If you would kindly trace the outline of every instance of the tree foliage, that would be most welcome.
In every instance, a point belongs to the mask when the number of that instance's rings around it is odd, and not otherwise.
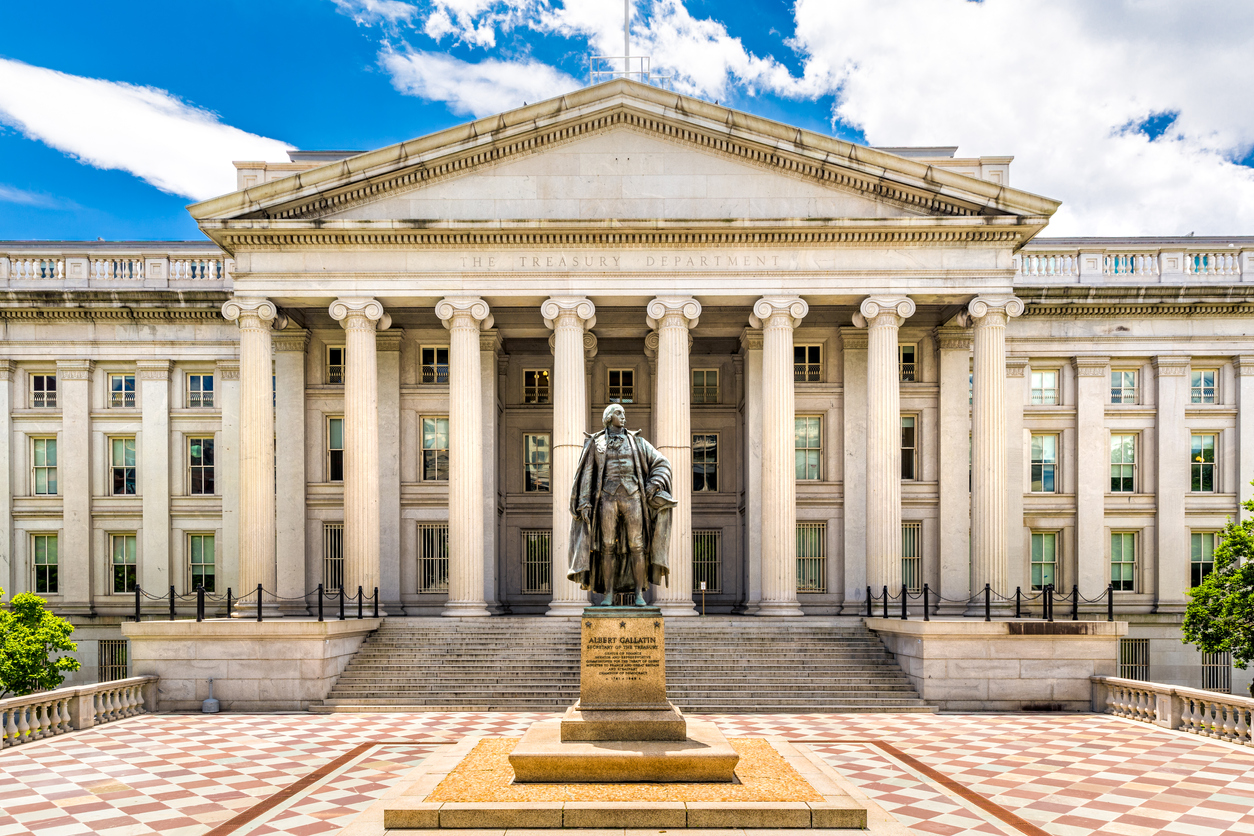
[[[0,609],[0,698],[26,695],[40,689],[51,689],[61,686],[65,672],[78,670],[81,664],[72,657],[62,655],[52,658],[57,651],[77,651],[77,645],[68,639],[74,629],[70,623],[47,610],[45,599],[31,593],[22,593],[14,596],[7,609]]]
[[[1204,653],[1230,652],[1236,668],[1246,669],[1254,655],[1254,518],[1237,522],[1229,521],[1219,535],[1214,551],[1214,569],[1189,593],[1191,600],[1187,608],[1183,625],[1184,642],[1197,645]],[[1254,499],[1244,503],[1245,509],[1254,512]]]

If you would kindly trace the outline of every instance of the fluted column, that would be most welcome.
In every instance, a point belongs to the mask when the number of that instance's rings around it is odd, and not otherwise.
[[[272,344],[270,324],[276,317],[278,311],[272,302],[262,298],[233,298],[222,305],[225,318],[238,323],[240,331],[239,468],[239,591],[241,595],[250,593],[259,583],[272,594],[277,586],[274,460],[274,417],[272,385]]]
[[[796,581],[796,519],[795,410],[793,332],[808,311],[807,303],[796,297],[764,297],[754,304],[750,325],[763,330],[762,512],[762,596],[758,616],[803,616],[797,600]]]
[[[480,436],[483,410],[483,378],[480,357],[480,328],[491,328],[492,320],[487,303],[476,297],[444,298],[436,306],[436,314],[450,331],[449,369],[449,596],[443,615],[451,617],[483,617],[489,615],[484,598],[484,563],[483,450]]]
[[[647,322],[658,334],[655,413],[655,446],[670,461],[672,472],[672,495],[677,504],[673,511],[668,554],[670,570],[666,585],[655,589],[654,602],[666,617],[696,615],[692,592],[692,525],[691,378],[689,368],[690,330],[698,324],[702,306],[692,297],[657,297],[647,305]]]
[[[1009,525],[1008,519],[1006,435],[1006,366],[1005,335],[1008,318],[1021,314],[1024,308],[1022,301],[1012,296],[977,297],[967,308],[974,325],[974,369],[972,391],[972,530],[973,592],[978,595],[987,583],[995,593],[1009,595],[1007,546]],[[1016,531],[1022,523],[1015,521]]]
[[[567,578],[571,528],[570,495],[588,421],[588,397],[585,368],[587,350],[595,353],[596,339],[589,331],[596,323],[594,303],[584,297],[557,297],[546,300],[540,308],[547,326],[554,331],[551,341],[554,363],[551,387],[553,408],[552,447],[550,466],[550,483],[552,492],[551,575],[552,600],[546,615],[558,617],[578,617],[588,602],[588,592]]]
[[[890,591],[899,590],[902,582],[901,559],[901,450],[898,341],[900,325],[915,312],[915,303],[907,297],[869,297],[862,302],[860,312],[868,330],[867,369],[866,507],[867,581],[874,591],[886,585]]]

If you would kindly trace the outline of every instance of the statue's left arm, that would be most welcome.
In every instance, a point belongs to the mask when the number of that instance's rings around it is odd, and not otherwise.
[[[664,456],[646,440],[637,436],[636,440],[645,471],[644,476],[645,493],[650,498],[659,492],[670,494],[672,481],[671,466],[669,460]]]

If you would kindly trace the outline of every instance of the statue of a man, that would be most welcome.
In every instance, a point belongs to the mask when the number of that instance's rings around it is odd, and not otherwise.
[[[671,471],[669,461],[635,431],[625,430],[625,411],[620,404],[610,404],[603,413],[604,429],[587,438],[576,470],[570,503],[572,522],[567,578],[604,596],[599,606],[613,606],[613,593],[634,593],[634,606],[645,606],[644,592],[648,583],[661,584],[669,575],[668,544],[672,510],[677,504],[670,495]]]

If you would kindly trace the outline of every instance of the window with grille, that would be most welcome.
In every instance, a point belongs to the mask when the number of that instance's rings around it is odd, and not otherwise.
[[[212,408],[214,404],[214,378],[212,374],[188,374],[187,379],[187,408]]]
[[[1042,590],[1048,585],[1056,585],[1057,549],[1057,532],[1031,532],[1031,587],[1034,592]]]
[[[1031,404],[1036,405],[1058,405],[1057,371],[1034,371],[1031,375]]]
[[[345,346],[327,346],[326,363],[326,379],[328,384],[341,385],[345,382]]]
[[[31,408],[53,408],[57,406],[57,380],[55,374],[34,374],[29,377],[31,384],[30,403]]]
[[[917,416],[909,415],[902,415],[901,420],[901,479],[906,480],[913,480],[917,478]]]
[[[794,382],[819,382],[821,378],[821,345],[795,345],[794,350]]]
[[[1135,591],[1136,567],[1136,540],[1134,532],[1111,532],[1111,586],[1116,591]]]
[[[797,573],[797,592],[802,593],[819,593],[826,592],[825,556],[826,522],[804,522],[797,524],[797,544],[796,551]]]
[[[1119,643],[1119,674],[1120,678],[1142,681],[1149,681],[1150,677],[1149,652],[1149,639],[1138,639],[1120,638]]]
[[[32,494],[37,495],[56,495],[58,491],[57,482],[57,440],[53,438],[32,438],[31,442],[32,448]]]
[[[1137,373],[1133,371],[1111,371],[1111,404],[1135,404],[1137,400],[1136,381]]]
[[[188,578],[190,586],[189,591],[194,591],[202,585],[207,593],[216,593],[216,568],[215,535],[204,533],[188,534]]]
[[[1216,394],[1216,384],[1217,370],[1193,370],[1191,374],[1191,404],[1213,404],[1217,403]]]
[[[109,442],[110,456],[111,490],[113,495],[136,495],[137,491],[136,472],[136,450],[134,437],[110,437]]]
[[[704,591],[708,593],[721,592],[721,529],[693,529],[693,591],[700,592],[704,583]]]
[[[719,404],[719,371],[715,369],[692,369],[691,404]]]
[[[448,551],[449,529],[448,524],[436,523],[419,523],[418,528],[419,562],[418,570],[418,593],[439,593],[448,591],[448,580],[449,562]]]
[[[1040,435],[1032,434],[1031,439],[1031,492],[1048,493],[1056,492],[1057,486],[1056,478],[1058,461],[1057,454],[1058,435]]]
[[[422,481],[449,481],[449,419],[445,417],[427,417],[422,419]]]
[[[921,592],[923,584],[921,538],[921,522],[903,522],[902,527],[902,574],[903,582],[910,592]]]
[[[916,357],[917,351],[916,346],[912,344],[899,345],[899,378],[901,382],[914,382],[918,379],[917,374],[917,361]]]
[[[523,404],[546,404],[550,402],[550,370],[545,369],[541,370],[523,370]]]
[[[692,435],[693,492],[718,492],[719,462],[719,435],[715,433],[697,433]]]
[[[549,434],[524,434],[524,443],[525,492],[547,492],[551,491],[550,473],[551,463],[550,458],[551,450]]]
[[[109,404],[110,408],[132,408],[136,406],[135,393],[135,376],[131,374],[110,374],[109,379],[110,397]]]
[[[342,482],[344,478],[344,444],[343,417],[327,417],[327,482]]]
[[[110,534],[112,589],[113,594],[133,593],[137,582],[137,539],[134,533],[128,534]]]
[[[32,538],[33,589],[38,594],[57,594],[59,590],[58,567],[58,538],[56,534],[34,534]]]
[[[101,639],[98,643],[98,682],[104,682],[117,681],[128,677],[128,644],[126,639]]]
[[[188,439],[189,493],[193,495],[215,495],[215,488],[214,441],[213,437],[193,437]]]
[[[634,403],[634,371],[629,369],[612,369],[607,371],[607,403]]]
[[[344,580],[343,522],[323,522],[323,540],[322,575],[324,592],[337,591],[342,588]]]
[[[1110,438],[1111,474],[1111,481],[1110,492],[1115,493],[1135,493],[1135,458],[1136,438],[1135,434],[1112,434]]]
[[[796,480],[801,481],[816,481],[821,479],[821,416],[795,416],[795,440]]]
[[[1191,532],[1191,545],[1190,578],[1192,587],[1197,587],[1207,575],[1214,570],[1214,550],[1216,543],[1216,532]]]
[[[1214,492],[1216,488],[1215,473],[1215,458],[1216,436],[1212,434],[1196,434],[1191,436],[1191,492]]]
[[[424,384],[443,384],[448,383],[449,367],[449,347],[422,346],[421,351],[421,360],[420,381]]]
[[[1232,661],[1230,651],[1211,653],[1202,653],[1202,689],[1228,694],[1232,693]]]
[[[524,593],[549,593],[551,589],[551,530],[521,530],[523,559]]]

